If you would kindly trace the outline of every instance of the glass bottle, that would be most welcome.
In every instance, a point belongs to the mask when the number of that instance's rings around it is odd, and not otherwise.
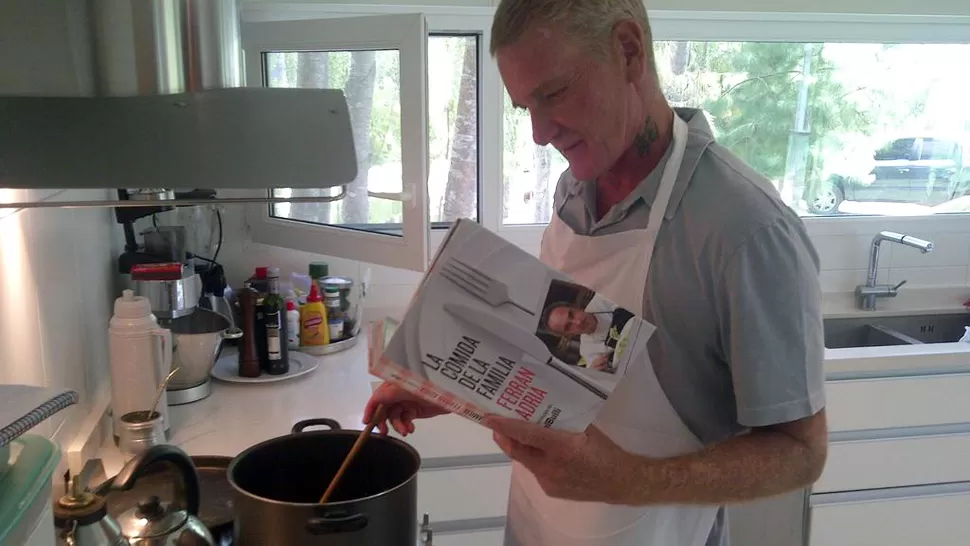
[[[289,369],[288,348],[287,340],[286,307],[284,299],[280,292],[279,268],[270,268],[268,272],[268,293],[263,301],[263,310],[265,325],[267,353],[266,367],[265,371],[272,375],[282,375],[288,373]]]

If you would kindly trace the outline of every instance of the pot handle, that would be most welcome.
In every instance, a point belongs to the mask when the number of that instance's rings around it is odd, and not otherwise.
[[[306,530],[310,533],[316,535],[320,535],[357,532],[365,528],[368,523],[368,518],[363,514],[346,515],[345,513],[340,513],[334,515],[309,518],[306,525]]]
[[[314,426],[325,426],[333,430],[341,430],[341,425],[335,420],[327,418],[316,418],[312,419],[301,420],[292,426],[291,433],[296,434],[303,432],[307,427]]]
[[[198,473],[190,457],[182,450],[174,445],[163,444],[154,446],[140,453],[130,460],[113,479],[111,489],[115,491],[127,491],[133,488],[138,478],[148,470],[153,465],[160,462],[170,462],[177,468],[182,478],[176,485],[175,501],[180,500],[189,514],[193,516],[198,516],[200,500],[200,490]]]

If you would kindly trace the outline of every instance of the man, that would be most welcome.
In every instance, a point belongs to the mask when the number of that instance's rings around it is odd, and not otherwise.
[[[615,306],[597,293],[583,310],[576,305],[565,303],[553,303],[544,312],[542,323],[548,331],[563,336],[578,336],[580,361],[575,364],[580,366],[598,370],[607,370],[612,355],[616,347],[616,340],[612,340],[610,334],[613,327]],[[618,331],[615,337],[619,337]]]
[[[528,423],[499,418],[485,420],[498,444],[514,460],[505,545],[703,546],[727,544],[726,504],[771,496],[810,485],[821,475],[827,452],[822,363],[823,353],[818,257],[799,218],[780,199],[767,180],[714,141],[703,111],[671,108],[663,96],[654,64],[650,31],[642,0],[501,0],[493,22],[491,47],[512,102],[530,112],[535,142],[554,145],[570,162],[555,193],[553,218],[543,237],[541,259],[657,326],[649,344],[649,362],[631,364],[593,425],[583,432],[550,431]],[[438,408],[417,402],[389,386],[377,390],[365,412],[368,419],[377,403],[390,404],[390,423],[403,435],[413,430],[413,420],[442,413]]]

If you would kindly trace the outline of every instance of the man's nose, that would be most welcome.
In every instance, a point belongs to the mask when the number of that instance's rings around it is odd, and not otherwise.
[[[550,117],[534,110],[530,112],[532,124],[534,142],[540,146],[548,145],[559,132],[559,125],[553,121]]]

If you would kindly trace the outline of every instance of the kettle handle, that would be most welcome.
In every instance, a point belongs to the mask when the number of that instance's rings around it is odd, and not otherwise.
[[[127,463],[113,480],[111,489],[115,491],[127,491],[133,488],[138,478],[157,462],[170,462],[177,468],[182,478],[176,485],[175,502],[181,501],[188,513],[193,516],[198,516],[200,500],[200,485],[197,471],[190,457],[182,450],[175,446],[167,444],[153,446],[138,454]]]

